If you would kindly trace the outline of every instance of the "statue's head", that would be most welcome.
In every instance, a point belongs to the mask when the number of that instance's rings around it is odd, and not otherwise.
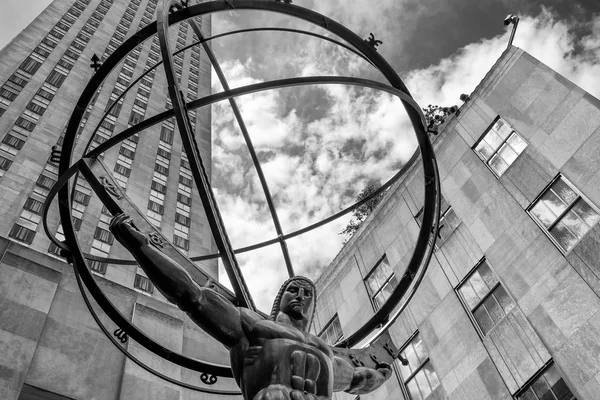
[[[275,299],[269,319],[276,321],[280,312],[288,316],[294,325],[301,326],[304,330],[308,331],[313,319],[316,307],[316,292],[314,283],[308,278],[300,276],[295,276],[285,281],[281,287]]]

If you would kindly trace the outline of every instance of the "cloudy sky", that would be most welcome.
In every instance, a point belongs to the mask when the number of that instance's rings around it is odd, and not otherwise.
[[[447,106],[460,103],[459,94],[471,92],[505,49],[510,31],[501,23],[508,12],[520,15],[521,21],[514,43],[598,97],[600,92],[600,4],[595,0],[550,1],[482,0],[377,0],[295,0],[295,4],[316,10],[342,23],[365,38],[371,32],[384,43],[378,50],[397,71],[421,105],[436,104]],[[376,91],[340,85],[329,85],[277,90],[241,97],[238,102],[261,161],[285,232],[290,232],[322,219],[351,204],[354,197],[369,182],[387,180],[414,151],[415,141],[399,101]],[[292,76],[341,75],[381,80],[381,76],[363,61],[349,52],[317,39],[273,32],[236,36],[214,42],[213,48],[232,87]],[[244,246],[276,236],[257,177],[228,104],[222,103],[213,107],[213,180],[227,228],[234,247]],[[344,219],[288,242],[296,273],[315,278],[340,250],[343,237],[337,234],[348,221]],[[286,274],[279,248],[274,246],[248,254],[240,255],[239,259],[255,300],[261,309],[267,310],[278,287]],[[215,15],[213,22],[213,33],[249,27],[269,26],[290,27],[322,33],[320,29],[279,15],[237,11]],[[0,15],[0,48],[4,45],[48,4],[49,0],[31,0],[24,11],[15,0],[2,0],[3,11]],[[214,76],[213,91],[222,90]]]

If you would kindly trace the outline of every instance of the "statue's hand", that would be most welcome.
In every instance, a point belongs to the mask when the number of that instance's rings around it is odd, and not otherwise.
[[[134,226],[131,218],[126,214],[122,213],[113,217],[110,223],[110,230],[118,241],[128,249],[137,248],[148,245],[148,238]]]

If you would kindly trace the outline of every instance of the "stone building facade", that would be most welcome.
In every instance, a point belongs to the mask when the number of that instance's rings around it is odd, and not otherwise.
[[[455,115],[448,119],[433,140],[441,178],[442,204],[439,236],[433,259],[417,292],[391,328],[392,338],[409,362],[409,366],[395,365],[395,374],[381,390],[359,399],[497,400],[564,399],[594,400],[600,397],[600,185],[600,101],[517,47],[508,48]],[[417,161],[386,196],[317,281],[319,297],[315,331],[333,341],[360,328],[390,294],[413,253],[423,201],[424,182],[421,164]],[[337,393],[335,399],[356,397]]]
[[[104,335],[82,299],[73,271],[44,233],[41,220],[42,206],[50,188],[57,181],[57,164],[50,159],[52,148],[60,149],[68,120],[81,93],[94,73],[90,65],[94,53],[103,61],[124,41],[156,18],[157,0],[54,0],[38,17],[0,52],[0,270],[0,400],[79,399],[200,399],[214,396],[194,392],[166,382],[145,371],[124,356]],[[125,141],[105,154],[103,160],[127,195],[152,223],[184,253],[192,256],[214,253],[213,242],[198,194],[192,187],[191,173],[172,119],[168,120]],[[212,363],[227,364],[226,350],[204,334],[175,307],[167,303],[136,266],[89,262],[95,280],[122,314],[165,347]],[[116,100],[136,78],[162,59],[156,38],[148,40],[128,55],[108,77],[88,108],[77,143],[75,160],[89,141],[93,147],[141,120],[170,108],[165,75],[160,67],[133,86],[121,100]],[[79,179],[74,197],[73,214],[82,252],[102,257],[131,258],[107,231],[110,217],[85,180]],[[210,93],[211,79],[209,61],[198,45],[173,59],[183,92],[191,100]],[[199,374],[165,362],[130,340],[122,345],[148,365],[167,375],[193,385],[209,387],[201,382]],[[205,108],[189,113],[203,160],[210,160],[211,110]],[[186,22],[171,28],[172,46],[176,51],[198,40]],[[49,215],[49,229],[59,240],[63,239],[57,208],[53,206]],[[93,304],[108,332],[115,332],[119,328]],[[215,260],[199,263],[199,267],[214,277],[218,274]],[[238,389],[232,379],[222,379],[211,388],[230,390]],[[206,36],[212,31],[209,17],[197,20]],[[115,106],[100,125],[101,117],[115,101]],[[98,132],[92,138],[92,132],[99,123]]]

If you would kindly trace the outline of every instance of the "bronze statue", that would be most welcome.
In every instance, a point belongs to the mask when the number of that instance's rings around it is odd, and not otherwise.
[[[315,312],[315,285],[307,278],[297,276],[289,279],[282,286],[275,300],[269,320],[248,309],[237,307],[212,289],[198,286],[183,268],[150,244],[148,237],[138,230],[127,215],[119,214],[112,219],[110,228],[118,241],[130,251],[149,278],[163,295],[187,314],[200,327],[228,348],[233,375],[246,400],[324,400],[331,399],[333,391],[345,391],[352,394],[368,393],[380,387],[391,375],[390,365],[382,363],[376,368],[356,367],[340,357],[335,356],[330,346],[318,337],[308,332]]]

